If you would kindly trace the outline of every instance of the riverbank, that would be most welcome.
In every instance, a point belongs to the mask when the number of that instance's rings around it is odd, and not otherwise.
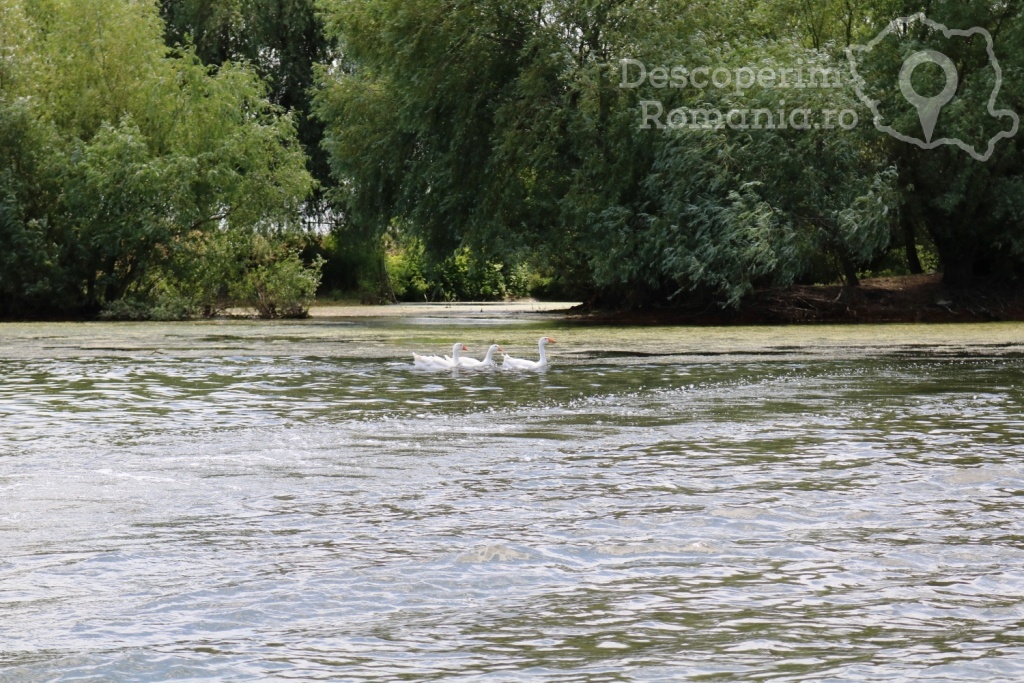
[[[518,318],[534,316],[567,315],[580,306],[579,302],[554,302],[530,300],[479,302],[408,303],[372,305],[349,302],[318,301],[309,310],[309,318],[441,318],[448,320],[455,318],[477,319],[484,318]]]
[[[850,289],[837,285],[796,285],[785,288],[758,290],[751,294],[738,309],[724,309],[714,302],[629,309],[597,308],[584,303],[528,300],[493,302],[451,302],[368,305],[346,300],[321,300],[314,303],[307,319],[416,319],[424,322],[491,319],[520,320],[556,320],[571,323],[632,326],[656,325],[730,326],[828,325],[840,324],[1024,322],[1024,290],[986,289],[953,290],[944,286],[938,274],[864,279],[859,287]],[[0,324],[43,322],[70,323],[99,322],[93,317],[67,317],[28,319],[0,319]],[[209,321],[252,320],[258,318],[254,309],[234,308]]]
[[[570,311],[570,317],[576,321],[604,324],[640,325],[651,324],[732,325],[846,324],[855,323],[969,323],[1007,321],[1024,321],[1024,291],[985,289],[954,290],[943,286],[940,274],[864,279],[858,288],[845,288],[839,285],[796,285],[785,288],[755,291],[737,310],[719,308],[716,304],[669,307],[652,307],[628,311],[595,310],[580,306]]]

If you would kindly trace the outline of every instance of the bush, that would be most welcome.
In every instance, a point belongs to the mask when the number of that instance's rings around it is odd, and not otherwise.
[[[438,265],[435,270],[436,290],[444,300],[492,301],[506,298],[509,294],[509,288],[503,272],[505,265],[478,258],[467,248],[461,248]]]
[[[426,299],[431,287],[423,273],[424,267],[424,252],[422,244],[416,240],[404,246],[394,246],[386,253],[385,262],[388,276],[393,294],[397,300],[406,301],[422,301]]]
[[[240,281],[229,286],[232,297],[242,303],[254,307],[261,318],[307,318],[309,306],[313,303],[320,282],[324,260],[318,256],[309,267],[305,266],[296,250],[281,258],[257,266],[247,271]]]
[[[106,304],[100,312],[99,317],[104,320],[129,321],[142,321],[150,319],[152,307],[149,303],[133,299],[119,299]]]
[[[117,321],[168,321],[187,320],[196,316],[198,310],[190,300],[178,296],[168,295],[152,300],[147,300],[132,298],[119,299],[106,304],[99,313],[99,317],[104,320]]]

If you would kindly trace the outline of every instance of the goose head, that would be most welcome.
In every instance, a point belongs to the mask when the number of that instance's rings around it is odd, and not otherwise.
[[[458,360],[461,351],[469,351],[469,348],[465,344],[460,342],[456,342],[452,348],[452,358]]]

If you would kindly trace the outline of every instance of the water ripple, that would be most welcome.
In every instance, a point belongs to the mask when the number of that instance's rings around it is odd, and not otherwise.
[[[347,358],[289,357],[23,359],[3,361],[0,407],[0,672],[4,680],[458,680],[1015,681],[1024,675],[1024,525],[1019,498],[1024,493],[1022,361],[1011,358],[890,358],[676,364],[637,358],[613,363],[595,354],[541,375],[420,376],[401,364]]]

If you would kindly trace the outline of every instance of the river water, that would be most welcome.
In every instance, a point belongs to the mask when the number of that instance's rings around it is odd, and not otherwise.
[[[585,327],[521,309],[405,307],[374,318],[352,310],[299,322],[218,321],[189,324],[14,324],[0,326],[0,681],[326,680],[593,681],[1024,681],[1024,325],[747,328]],[[551,369],[542,373],[426,374],[412,370],[411,351],[442,352],[461,339],[479,356],[492,340],[520,357],[536,357],[536,338],[554,336]]]

